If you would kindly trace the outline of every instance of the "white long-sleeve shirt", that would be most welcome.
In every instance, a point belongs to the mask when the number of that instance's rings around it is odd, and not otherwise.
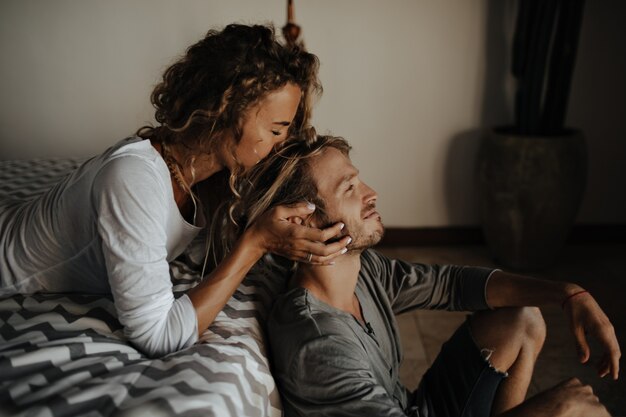
[[[116,310],[129,340],[150,356],[159,356],[181,349],[197,342],[197,319],[192,303],[186,295],[174,300],[168,263],[179,255],[204,226],[205,221],[200,209],[196,226],[184,220],[175,202],[168,167],[149,141],[134,137],[123,140],[100,155],[89,160],[45,194],[34,200],[3,205],[0,210],[0,296],[18,293],[51,292],[112,293]]]

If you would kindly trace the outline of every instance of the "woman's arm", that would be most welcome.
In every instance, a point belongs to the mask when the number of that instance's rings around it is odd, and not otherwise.
[[[310,215],[314,209],[306,204],[300,204],[293,207],[277,207],[269,211],[243,233],[230,252],[203,281],[187,293],[196,311],[199,335],[207,329],[225,305],[254,264],[265,254],[270,252],[302,259],[307,257],[307,253],[313,253],[310,263],[329,263],[335,257],[341,254],[348,243],[348,235],[336,242],[328,244],[323,243],[336,236],[341,232],[343,225],[338,224],[323,230],[293,224],[288,219],[295,216],[302,217]]]
[[[253,265],[263,256],[264,251],[253,242],[252,236],[244,234],[236,243],[231,251],[207,277],[199,284],[187,292],[196,312],[197,318],[198,334],[201,335],[209,326],[224,306]]]
[[[96,225],[104,262],[117,316],[124,329],[125,336],[140,350],[152,357],[161,356],[184,348],[198,341],[194,308],[188,297],[174,298],[167,258],[167,240],[168,204],[166,199],[168,183],[148,160],[131,156],[122,156],[109,161],[97,174],[92,189],[92,199]]]

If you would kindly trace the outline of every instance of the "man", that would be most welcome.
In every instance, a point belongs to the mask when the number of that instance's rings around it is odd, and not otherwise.
[[[242,190],[240,207],[247,207],[238,217],[254,227],[255,216],[272,207],[304,200],[315,203],[317,208],[310,217],[284,219],[320,228],[337,221],[344,222],[343,234],[353,238],[346,253],[327,266],[327,259],[303,253],[291,281],[291,290],[278,298],[269,319],[268,328],[274,370],[287,416],[499,416],[608,416],[607,412],[589,388],[573,378],[524,402],[536,359],[543,345],[546,330],[539,309],[531,306],[562,304],[570,320],[583,362],[590,356],[586,333],[597,338],[605,352],[598,368],[599,376],[618,377],[620,350],[611,324],[592,296],[576,284],[545,281],[482,268],[449,266],[430,266],[389,259],[369,248],[381,240],[384,230],[380,215],[376,210],[377,193],[359,179],[359,173],[349,159],[349,145],[341,138],[318,136],[288,143],[252,172],[247,189]],[[399,383],[398,372],[402,356],[395,314],[415,308],[475,311],[445,345],[415,392],[409,392]]]

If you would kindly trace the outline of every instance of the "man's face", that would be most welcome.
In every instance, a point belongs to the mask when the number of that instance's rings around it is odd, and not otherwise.
[[[359,171],[352,164],[348,157],[335,148],[327,148],[322,154],[311,161],[310,166],[310,172],[318,190],[318,195],[325,203],[328,218],[332,223],[342,221],[345,225],[343,232],[351,236],[353,240],[347,249],[354,250],[361,250],[373,246],[381,240],[384,230],[380,214],[376,211],[375,207],[378,196],[376,192],[358,178]]]

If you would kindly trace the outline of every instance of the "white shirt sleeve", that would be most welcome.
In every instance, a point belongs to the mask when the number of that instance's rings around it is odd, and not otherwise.
[[[167,258],[165,226],[168,214],[166,186],[151,161],[131,156],[124,156],[115,159],[105,165],[96,178],[92,192],[92,199],[110,286],[119,320],[124,327],[125,334],[133,344],[150,356],[161,356],[190,346],[197,341],[197,319],[194,307],[187,295],[174,299]]]

